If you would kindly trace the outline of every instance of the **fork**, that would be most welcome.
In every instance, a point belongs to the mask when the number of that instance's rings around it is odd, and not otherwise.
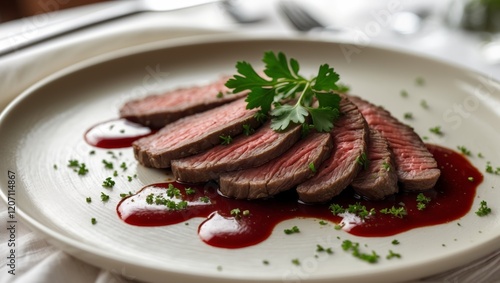
[[[295,1],[291,0],[281,0],[279,4],[280,11],[284,14],[293,26],[299,31],[305,32],[314,31],[343,32],[349,31],[348,29],[329,25],[326,25],[318,20],[315,16],[304,7]],[[393,20],[391,22],[389,27],[391,31],[398,35],[410,35],[418,33],[422,29],[424,20],[430,16],[431,12],[427,9],[422,9],[414,12],[406,11],[398,12],[392,15]]]
[[[300,5],[294,1],[280,1],[278,5],[280,10],[295,28],[300,31],[305,32],[310,31],[316,29],[324,29],[326,26],[314,17]]]

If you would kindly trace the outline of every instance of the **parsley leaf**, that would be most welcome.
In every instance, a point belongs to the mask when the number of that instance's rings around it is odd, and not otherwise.
[[[263,71],[267,78],[261,77],[254,69],[250,63],[243,61],[237,62],[236,67],[238,73],[228,80],[225,85],[235,93],[243,91],[249,91],[246,100],[248,109],[260,109],[261,114],[271,114],[271,128],[277,131],[286,130],[290,124],[306,124],[310,115],[315,129],[322,132],[329,132],[333,127],[333,122],[339,115],[339,106],[340,96],[336,93],[340,88],[337,84],[340,76],[327,64],[321,65],[316,76],[310,79],[305,78],[299,74],[300,66],[297,60],[292,58],[288,59],[283,52],[275,53],[270,51],[264,53],[263,60],[265,67]],[[291,100],[294,104],[288,104]]]

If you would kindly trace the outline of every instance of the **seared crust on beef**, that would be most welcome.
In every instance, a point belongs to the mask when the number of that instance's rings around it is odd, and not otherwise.
[[[222,174],[220,178],[220,191],[227,196],[239,199],[256,199],[269,197],[290,189],[314,175],[315,173],[313,169],[318,168],[323,161],[330,155],[332,146],[332,139],[329,133],[312,133],[298,142],[282,155],[261,166],[249,169],[236,171]]]
[[[245,124],[253,128],[259,126],[260,124],[255,117],[256,110],[247,110],[245,99],[241,99],[204,112],[186,117],[169,124],[153,135],[142,138],[133,143],[133,147],[135,156],[138,161],[145,166],[159,168],[166,168],[170,167],[171,160],[194,155],[221,143],[221,136],[235,136],[241,133]]]
[[[398,179],[404,189],[419,191],[433,188],[440,175],[440,171],[434,158],[421,139],[412,128],[400,122],[387,111],[381,107],[376,106],[358,97],[353,96],[349,98],[356,104],[371,127],[379,131],[382,137],[386,139],[394,155],[394,160],[397,171]]]
[[[158,95],[152,95],[139,99],[129,101],[122,106],[120,110],[120,116],[134,122],[153,128],[157,129],[186,116],[202,112],[243,97],[247,93],[229,94],[229,89],[224,85],[228,78],[223,77],[218,80],[209,84],[186,88],[180,88]]]
[[[218,180],[221,173],[250,168],[259,166],[282,154],[300,139],[301,133],[301,125],[296,125],[284,132],[277,132],[270,128],[270,122],[267,122],[254,133],[248,136],[243,134],[237,137],[228,145],[220,145],[199,154],[189,157],[172,161],[171,164],[173,174],[176,179],[188,182],[205,182],[211,180]]]
[[[379,132],[373,129],[370,129],[369,141],[368,145],[367,156],[369,161],[368,166],[359,173],[351,184],[351,187],[359,194],[371,200],[379,200],[398,192],[398,180],[391,151],[386,140],[381,136]]]
[[[344,95],[340,103],[340,109],[341,117],[334,123],[334,127],[331,133],[333,140],[333,154],[326,160],[322,164],[318,169],[318,173],[313,177],[305,182],[296,187],[300,199],[305,202],[325,202],[337,195],[347,187],[354,179],[361,169],[362,165],[358,161],[366,151],[368,138],[368,127],[363,117],[355,105],[350,102]]]

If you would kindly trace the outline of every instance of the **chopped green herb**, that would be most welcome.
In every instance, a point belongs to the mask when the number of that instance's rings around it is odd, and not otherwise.
[[[401,90],[400,93],[401,96],[406,98],[407,96],[408,98],[408,92],[405,90]]]
[[[79,161],[75,160],[69,160],[68,167],[78,167],[79,165]]]
[[[477,154],[478,158],[484,158],[483,154],[481,152]]]
[[[437,135],[442,136],[443,134],[443,133],[440,126],[437,126],[430,128],[429,131]]]
[[[342,83],[337,83],[337,88],[338,86],[337,92],[342,93],[348,93],[350,90],[350,86],[347,85]]]
[[[361,155],[356,158],[356,163],[357,163],[363,166],[363,169],[366,170],[368,168],[369,164],[369,160],[365,152],[364,151]]]
[[[94,225],[97,223],[96,218],[91,218],[91,224]]]
[[[489,173],[494,173],[493,167],[490,162],[489,160],[486,165],[486,172]]]
[[[399,253],[395,253],[391,250],[389,250],[389,254],[386,257],[386,259],[399,258],[401,258],[401,255]]]
[[[241,211],[239,208],[234,208],[236,209],[232,209],[230,212],[231,215],[236,218],[240,217]]]
[[[181,202],[177,203],[176,210],[181,210],[187,208],[188,204],[188,202],[186,201],[179,201]]]
[[[243,131],[244,135],[248,136],[252,135],[255,131],[256,130],[252,128],[251,125],[247,124],[244,124],[243,127]]]
[[[492,210],[487,206],[487,202],[483,200],[483,201],[480,202],[480,206],[478,210],[476,212],[477,215],[481,217],[490,214]]]
[[[199,198],[200,201],[205,203],[209,203],[210,201],[209,197],[205,196]]]
[[[115,170],[114,169],[113,175],[114,177],[118,177],[118,172]]]
[[[128,181],[131,182],[133,179],[131,176],[127,176]]]
[[[115,185],[115,181],[114,180],[113,181],[111,177],[107,177],[103,182],[102,186],[106,188],[111,188]]]
[[[58,168],[59,167],[55,164],[54,163],[53,167],[56,171]]]
[[[316,169],[314,164],[312,161],[308,166],[311,172],[316,173]]]
[[[292,259],[293,260],[291,262],[295,265],[300,266],[301,263],[300,263],[299,259]]]
[[[336,224],[334,227],[335,230],[341,230],[343,228],[344,224],[343,223],[341,224]]]
[[[327,222],[323,220],[320,220],[319,223],[321,225],[327,225]]]
[[[284,232],[285,234],[289,234],[300,233],[300,229],[296,226],[293,226],[293,227],[289,229],[285,229]]]
[[[266,122],[268,117],[267,114],[260,111],[259,111],[255,113],[254,116],[257,121],[262,123]]]
[[[385,214],[390,214],[399,218],[403,218],[407,213],[406,209],[403,207],[397,207],[393,206],[390,208],[385,208],[380,210],[380,213]]]
[[[263,264],[265,265],[269,265],[270,262],[267,260],[263,260]]]
[[[222,98],[224,95],[222,91],[219,91],[216,96],[218,98]]]
[[[388,173],[391,169],[391,164],[387,162],[383,162],[383,165],[382,163],[384,170],[386,170]]]
[[[118,132],[123,133],[125,133],[125,131],[126,130],[122,129]]]
[[[189,187],[184,189],[186,190],[185,191],[186,195],[191,195],[196,193],[196,190]]]
[[[344,213],[345,211],[345,210],[341,205],[337,204],[331,204],[329,207],[329,208],[334,215],[338,215]]]
[[[395,239],[391,242],[393,245],[399,245],[400,244],[399,240]]]
[[[264,73],[268,78],[262,77],[255,71],[250,63],[241,61],[236,64],[238,74],[227,81],[226,86],[236,93],[246,90],[250,91],[246,99],[248,109],[260,108],[260,113],[272,115],[271,128],[278,131],[287,129],[290,124],[302,124],[306,122],[306,117],[311,116],[313,124],[316,130],[322,132],[329,132],[333,127],[333,122],[339,115],[339,106],[340,96],[332,92],[339,91],[338,81],[340,76],[327,64],[321,65],[316,76],[309,80],[298,74],[300,69],[298,61],[292,58],[289,61],[284,53],[265,52],[263,59],[265,66]],[[295,99],[295,105],[286,104],[291,99]],[[313,107],[314,101],[318,101],[318,108]]]
[[[325,252],[329,254],[333,254],[333,250],[330,248],[326,248],[326,249],[322,246],[318,244],[317,243],[317,247],[316,251],[319,252]]]
[[[112,151],[107,151],[106,153],[112,157],[110,158],[117,159],[116,154]]]
[[[420,105],[422,108],[427,109],[429,108],[429,106],[426,100],[421,100]]]
[[[120,166],[120,168],[124,169],[122,170],[125,171],[128,169],[128,168],[125,162],[122,162]]]
[[[108,162],[108,161],[103,159],[102,162],[104,165],[106,169],[113,169],[113,167],[114,167],[112,162]]]
[[[223,145],[229,145],[232,141],[232,137],[228,135],[226,136],[222,135],[218,137],[222,140],[221,143]]]
[[[344,251],[351,251],[353,256],[354,256],[362,260],[366,261],[370,263],[374,263],[378,262],[379,256],[380,255],[377,255],[375,251],[371,251],[373,252],[371,254],[365,253],[360,252],[359,247],[359,243],[356,243],[349,240],[344,240],[341,246]]]
[[[95,150],[91,150],[89,153],[90,155],[94,155],[96,153]]]
[[[153,193],[149,194],[146,198],[146,203],[151,205],[152,203],[153,205],[154,199],[154,194]]]
[[[85,175],[90,171],[87,168],[85,163],[81,163],[78,168],[79,169],[74,171],[77,171],[78,175]]]
[[[424,78],[420,77],[417,77],[415,80],[415,82],[417,86],[421,86],[425,85],[425,81]]]
[[[417,199],[417,208],[418,210],[422,210],[426,208],[426,206],[431,200],[431,198],[427,197],[422,193],[419,193],[417,196],[416,201]]]
[[[86,200],[87,203],[91,203],[92,199],[91,201],[91,197],[87,197]]]
[[[413,114],[411,112],[407,112],[405,113],[404,114],[404,119],[411,120],[413,119]]]
[[[354,204],[350,204],[347,209],[337,204],[332,204],[328,207],[334,215],[338,215],[347,212],[358,216],[362,219],[364,219],[376,213],[374,208],[367,210],[366,206],[362,205],[358,202]]]
[[[128,197],[129,195],[125,193],[121,193],[120,196],[122,198]]]
[[[171,198],[179,198],[181,195],[181,193],[179,189],[174,186],[174,185],[170,183],[166,191],[167,196]]]
[[[457,146],[458,150],[463,154],[467,156],[471,156],[471,154],[470,150],[469,150],[464,146]]]
[[[110,197],[108,197],[110,196],[104,193],[105,192],[101,192],[101,200],[104,202],[108,201]]]

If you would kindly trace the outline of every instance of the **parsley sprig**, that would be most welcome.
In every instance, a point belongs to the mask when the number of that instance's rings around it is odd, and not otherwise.
[[[246,100],[248,109],[255,109],[260,108],[260,113],[271,114],[271,128],[277,131],[285,130],[291,123],[300,124],[306,124],[308,115],[312,120],[312,125],[317,131],[326,132],[332,130],[334,121],[339,115],[339,108],[340,96],[333,92],[341,90],[337,83],[339,76],[328,64],[321,65],[315,78],[307,79],[299,74],[300,67],[298,61],[292,58],[288,59],[284,53],[280,52],[276,54],[271,51],[265,52],[262,60],[265,64],[264,73],[268,78],[262,76],[256,72],[250,63],[243,61],[237,62],[236,67],[238,74],[229,79],[225,85],[236,93],[249,90]],[[317,108],[312,104],[318,101]],[[288,104],[292,99],[295,104]]]

